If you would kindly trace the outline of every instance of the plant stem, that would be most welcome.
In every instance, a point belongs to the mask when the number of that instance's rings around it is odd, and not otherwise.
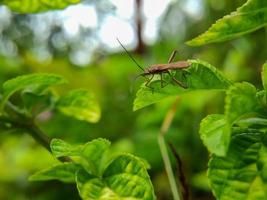
[[[25,132],[29,134],[40,144],[44,147],[50,152],[51,152],[50,146],[51,138],[48,137],[36,124],[33,118],[29,118],[26,114],[10,102],[8,100],[5,105],[8,112],[16,116],[15,117],[14,119],[7,117],[0,113],[0,121],[7,123],[9,123],[15,128],[20,129]],[[57,159],[62,162],[68,162],[72,161],[70,157],[61,157]],[[0,93],[0,101],[2,100],[2,96]]]
[[[51,152],[50,147],[50,143],[51,139],[40,130],[38,126],[37,127],[33,119],[27,117],[21,110],[11,103],[12,102],[7,101],[5,107],[6,105],[6,109],[11,113],[15,115],[15,119],[8,119],[8,118],[4,116],[0,116],[0,120],[10,123],[14,127],[20,129],[27,132],[28,133],[39,143],[43,146],[49,151]],[[3,97],[0,93],[0,99],[1,101]]]
[[[158,135],[158,141],[160,149],[164,164],[165,168],[169,181],[174,200],[178,200],[182,199],[182,193],[179,187],[178,188],[179,184],[176,184],[175,177],[172,169],[170,160],[167,149],[164,137],[168,131],[171,124],[175,115],[179,99],[179,97],[177,97],[172,106],[166,115],[162,124],[160,131]]]

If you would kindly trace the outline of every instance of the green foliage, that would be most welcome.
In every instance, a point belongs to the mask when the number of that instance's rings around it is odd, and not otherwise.
[[[30,181],[40,181],[55,180],[59,180],[63,182],[70,183],[75,182],[75,173],[82,168],[81,167],[81,166],[77,164],[71,163],[61,163],[63,164],[58,164],[52,167],[41,171],[36,173],[29,178]]]
[[[83,145],[71,145],[61,140],[57,139],[53,139],[51,142],[51,148],[52,152],[55,157],[70,156],[76,156],[81,158],[82,165],[91,173],[96,174],[101,174],[101,171],[103,167],[102,164],[104,158],[104,154],[108,149],[110,145],[109,141],[105,139],[101,139],[93,140]]]
[[[7,0],[2,0],[0,3],[9,7],[12,11],[20,13],[34,13],[41,12],[58,9],[62,9],[65,8],[70,5],[79,3],[82,0],[11,0],[13,1]]]
[[[262,77],[263,87],[267,92],[267,64],[266,62],[263,66],[262,71],[262,75],[261,73]]]
[[[61,97],[57,103],[56,107],[63,113],[67,115],[72,116],[80,120],[89,121],[87,122],[96,123],[100,118],[100,108],[97,101],[96,100],[92,93],[90,93],[86,90],[74,90],[76,91],[72,91],[64,96]]]
[[[230,88],[226,91],[225,110],[225,115],[211,115],[202,120],[201,124],[200,131],[201,138],[211,153],[222,156],[226,155],[231,138],[231,133],[233,125],[235,122],[242,118],[245,118],[252,115],[257,115],[257,111],[259,106],[256,97],[256,90],[254,86],[248,83],[245,82],[241,83],[236,83],[229,87]]]
[[[26,93],[32,93],[40,95],[41,94],[49,87],[55,85],[66,83],[66,80],[62,77],[58,75],[50,74],[32,74],[28,75],[25,75],[17,77],[18,78],[11,79],[7,81],[3,84],[3,95],[1,103],[2,110],[4,106],[11,95],[20,90],[21,90],[22,93],[28,92]]]
[[[253,85],[244,82],[242,83],[236,83],[230,87],[226,92],[225,109],[224,115],[211,115],[207,117],[202,121],[200,130],[201,138],[208,149],[212,153],[212,157],[210,161],[208,173],[212,189],[217,199],[236,199],[240,200],[247,199],[266,199],[266,171],[266,158],[267,153],[266,148],[266,115],[262,110],[263,108],[261,102],[257,100],[259,93]],[[263,85],[265,85],[265,65],[262,73]]]
[[[25,75],[14,78],[7,81],[3,84],[3,95],[1,101],[1,106],[2,110],[8,105],[10,105],[9,98],[16,92],[20,91],[20,95],[23,101],[22,108],[18,108],[21,110],[28,116],[33,118],[47,109],[58,110],[64,114],[73,117],[78,120],[87,121],[87,122],[96,123],[100,118],[101,114],[100,107],[93,94],[89,91],[80,89],[71,91],[65,95],[59,97],[53,92],[47,89],[50,87],[68,82],[64,78],[58,75],[52,74],[47,74],[37,73],[35,74]]]
[[[229,137],[225,136],[224,127],[226,123],[223,115],[215,114],[207,116],[205,119],[203,119],[201,123],[199,132],[202,140],[205,145],[208,149],[209,151],[214,153],[217,155],[221,155],[225,154],[226,150],[226,148],[224,144],[228,143],[229,139]]]
[[[103,175],[103,178],[90,178],[86,180],[84,179],[85,173],[80,171],[77,176],[77,185],[82,198],[85,199],[123,199],[139,199],[146,200],[155,199],[153,188],[148,175],[143,161],[138,158],[134,156],[129,154],[119,156],[112,161],[106,169]]]
[[[146,169],[146,163],[141,159],[130,154],[120,154],[114,157],[107,156],[108,151],[110,144],[110,142],[104,139],[99,138],[91,141],[83,145],[71,145],[59,139],[53,139],[51,143],[52,154],[57,157],[66,156],[70,156],[72,160],[70,163],[59,164],[48,169],[38,172],[30,177],[30,180],[36,181],[39,180],[49,180],[56,179],[65,182],[71,182],[76,181],[79,193],[82,199],[128,199],[153,200],[155,197],[152,184]]]
[[[176,79],[181,81],[182,83],[188,87],[185,89],[181,87],[171,80],[170,76],[168,74],[162,78],[165,85],[162,88],[161,83],[160,76],[154,77],[152,81],[149,83],[149,87],[143,84],[137,93],[136,98],[134,102],[134,111],[157,102],[162,100],[165,98],[182,94],[198,90],[224,90],[228,88],[232,83],[224,76],[216,68],[209,64],[203,61],[197,60],[188,60],[191,64],[187,69],[183,70],[178,70],[173,73]]]
[[[252,133],[248,133],[244,132],[233,136],[228,153],[225,157],[221,157],[213,155],[209,163],[209,167],[208,174],[214,194],[217,199],[221,199],[225,200],[229,199],[244,200],[253,200],[257,199],[259,200],[263,200],[267,198],[266,187],[267,181],[266,176],[267,178],[267,159],[266,161],[267,149],[263,142],[263,135],[256,132]]]
[[[234,12],[220,19],[214,24],[204,33],[197,37],[187,43],[188,45],[197,46],[204,45],[209,43],[220,42],[232,39],[240,36],[254,31],[258,29],[267,25],[267,2],[262,0],[248,0],[244,5],[239,8]]]

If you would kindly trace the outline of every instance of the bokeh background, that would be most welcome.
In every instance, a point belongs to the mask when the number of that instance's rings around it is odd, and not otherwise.
[[[172,199],[172,196],[157,143],[157,135],[164,117],[174,99],[171,98],[133,113],[133,100],[138,87],[144,80],[140,79],[134,81],[135,76],[141,72],[123,50],[115,38],[120,40],[142,66],[147,66],[151,64],[167,62],[172,50],[177,49],[179,53],[177,59],[182,60],[196,58],[204,60],[217,67],[229,78],[234,81],[248,81],[260,87],[260,69],[266,58],[266,29],[261,29],[253,33],[228,42],[197,47],[186,46],[185,42],[203,32],[218,19],[234,10],[246,0],[163,0],[86,0],[81,3],[59,11],[53,11],[37,14],[20,14],[12,13],[6,6],[0,6],[0,84],[13,77],[24,74],[40,72],[47,72],[59,74],[65,77],[70,83],[55,89],[60,95],[72,89],[85,88],[95,93],[102,110],[102,117],[99,123],[94,124],[78,121],[55,112],[44,118],[40,117],[39,125],[44,132],[52,138],[60,138],[72,143],[83,143],[95,138],[102,137],[109,139],[117,150],[133,153],[146,159],[151,165],[150,173],[158,200]],[[80,199],[74,185],[63,184],[57,181],[41,182],[28,182],[29,175],[55,162],[54,158],[28,135],[10,130],[0,130],[0,200],[29,200]],[[180,98],[177,112],[171,128],[166,137],[173,142],[183,162],[183,167],[191,193],[192,199],[214,199],[211,194],[206,173],[207,165],[209,156],[199,137],[198,131],[200,120],[210,113],[223,113],[224,93],[200,91],[188,94]]]

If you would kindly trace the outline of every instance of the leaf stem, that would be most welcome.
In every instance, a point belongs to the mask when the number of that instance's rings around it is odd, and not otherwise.
[[[165,168],[169,181],[174,200],[181,200],[182,198],[182,193],[179,187],[177,186],[180,184],[176,184],[175,178],[171,165],[170,159],[168,153],[167,148],[164,137],[168,131],[170,126],[172,122],[176,112],[179,99],[179,97],[177,97],[170,109],[166,115],[162,124],[160,131],[158,135],[158,142],[161,153],[163,160]]]
[[[13,120],[9,115],[5,116],[0,114],[0,121],[7,123],[9,123],[15,128],[20,129],[25,132],[32,136],[36,141],[44,147],[50,152],[51,152],[50,146],[51,138],[46,135],[36,124],[33,118],[28,117],[26,114],[10,102],[8,100],[5,105],[8,112],[11,114],[15,115],[15,118]],[[62,158],[57,158],[62,162],[70,162],[72,158],[66,157],[60,157]],[[0,101],[2,100],[2,96],[0,93]]]

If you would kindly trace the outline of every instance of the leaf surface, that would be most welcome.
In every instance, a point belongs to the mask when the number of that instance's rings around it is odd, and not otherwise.
[[[31,13],[36,13],[41,12],[58,9],[63,9],[70,5],[76,4],[80,2],[82,0],[2,0],[0,3],[5,5],[9,7],[12,11],[20,13],[26,13],[24,14]]]
[[[262,142],[262,134],[258,133],[243,133],[239,134],[235,134],[231,142],[229,150],[226,156],[224,157],[213,155],[209,163],[209,167],[208,174],[211,184],[212,189],[215,196],[218,200],[262,200],[267,199],[267,192],[266,188],[267,184],[267,150],[266,146]]]
[[[112,161],[106,169],[103,175],[103,179],[97,178],[93,178],[89,177],[86,179],[83,177],[87,176],[82,172],[77,174],[77,183],[78,189],[80,194],[83,199],[94,200],[98,199],[117,200],[152,200],[156,199],[154,194],[153,187],[148,174],[146,170],[146,167],[142,160],[134,156],[129,154],[119,156]]]
[[[185,70],[179,70],[173,71],[175,78],[180,81],[187,86],[187,90],[183,88],[171,80],[170,76],[167,74],[163,77],[163,81],[160,80],[160,76],[155,76],[148,86],[146,86],[143,84],[137,93],[134,101],[134,105],[133,109],[136,110],[160,101],[168,97],[179,95],[189,92],[200,90],[224,90],[228,88],[232,83],[220,72],[213,66],[203,61],[197,60],[189,60],[190,66]],[[165,86],[161,86],[162,82],[164,82]]]
[[[31,181],[40,181],[55,180],[59,180],[63,182],[71,183],[75,182],[75,175],[77,171],[81,169],[81,166],[73,163],[62,163],[64,164],[59,164],[52,167],[38,172],[32,175],[29,179]]]
[[[59,139],[53,139],[51,142],[51,148],[52,152],[55,157],[70,156],[76,156],[82,158],[82,160],[79,160],[80,164],[84,167],[92,174],[97,176],[101,174],[101,171],[103,168],[104,163],[102,162],[105,157],[104,158],[104,153],[108,150],[110,146],[110,142],[105,139],[99,138],[91,141],[83,145],[71,145]]]
[[[23,75],[9,80],[7,81],[3,84],[3,97],[1,103],[1,107],[3,110],[3,107],[11,95],[18,91],[34,93],[35,94],[42,94],[43,91],[49,87],[55,85],[66,83],[66,80],[62,77],[58,75],[52,74],[41,73],[35,74]]]
[[[200,125],[200,135],[203,142],[210,152],[215,154],[218,155],[224,155],[225,152],[227,147],[223,144],[227,143],[224,141],[226,138],[224,134],[224,129],[226,122],[224,116],[225,115],[214,114],[210,115],[203,119]]]
[[[267,25],[267,2],[263,0],[248,0],[244,5],[240,7],[234,12],[220,19],[213,24],[206,32],[191,40],[187,42],[188,45],[195,46],[205,45],[205,44],[230,40],[237,37],[254,31],[258,29]]]
[[[71,116],[79,120],[81,120],[89,122],[94,123],[98,122],[100,118],[100,107],[95,98],[93,94],[86,90],[80,90],[75,90],[60,98],[56,106],[58,110],[59,110],[63,113],[69,116]]]
[[[262,79],[262,83],[264,88],[267,94],[267,63],[265,63],[262,68],[262,74],[261,72]]]

